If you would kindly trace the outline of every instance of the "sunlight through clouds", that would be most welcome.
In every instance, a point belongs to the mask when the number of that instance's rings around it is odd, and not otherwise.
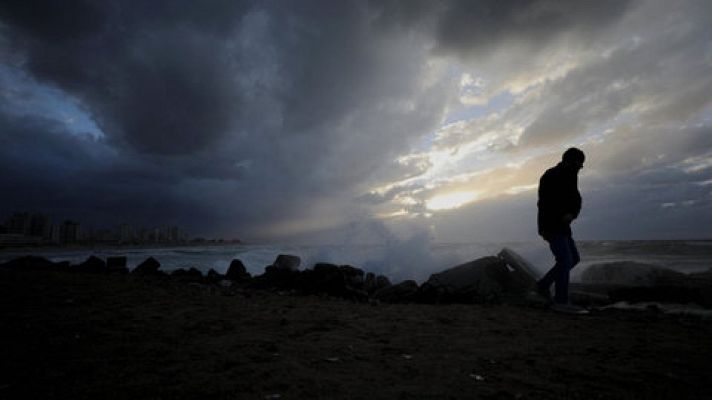
[[[478,193],[471,191],[469,192],[456,192],[439,195],[433,197],[426,202],[427,208],[431,210],[445,210],[458,208],[474,201],[478,198]]]

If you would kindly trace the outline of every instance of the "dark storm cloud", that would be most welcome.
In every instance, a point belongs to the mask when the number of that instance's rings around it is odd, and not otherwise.
[[[539,47],[564,32],[573,31],[580,37],[598,30],[605,29],[608,24],[620,17],[625,10],[628,2],[615,0],[590,2],[586,1],[557,1],[537,0],[487,1],[483,2],[462,0],[448,4],[438,26],[437,36],[438,46],[444,51],[480,53],[506,42],[520,43],[529,48]]]
[[[123,166],[129,159],[137,162],[120,168],[109,163],[102,172],[113,183],[121,177],[151,181],[150,171],[167,171],[168,185],[177,202],[194,201],[197,205],[189,217],[191,226],[212,225],[214,231],[266,225],[303,213],[312,216],[332,201],[347,205],[349,196],[363,193],[370,175],[388,170],[396,155],[416,137],[435,126],[444,107],[447,85],[420,85],[426,52],[418,40],[394,32],[386,36],[370,27],[370,10],[361,2],[238,3],[152,2],[102,2],[72,3],[71,7],[50,3],[6,3],[2,9],[3,35],[13,67],[24,70],[41,84],[58,87],[82,105],[105,134],[101,145],[119,153],[112,160]],[[133,191],[128,184],[119,198],[143,193],[141,187]],[[64,160],[76,167],[92,169],[88,163]],[[93,182],[99,189],[107,184],[98,178]],[[37,182],[38,177],[25,176],[24,181]],[[203,213],[213,222],[202,221]]]
[[[380,16],[384,25],[389,26],[395,23],[402,26],[427,26],[434,30],[433,34],[437,52],[453,54],[460,56],[483,56],[490,51],[504,45],[519,46],[520,50],[532,50],[544,48],[547,43],[566,33],[571,33],[579,40],[585,40],[589,34],[605,29],[624,14],[630,2],[613,0],[599,1],[502,0],[475,1],[461,0],[452,1],[397,1],[373,2],[380,5]]]
[[[191,210],[200,210],[200,206],[181,196],[176,196],[172,186],[180,179],[174,173],[139,160],[120,157],[105,143],[86,137],[77,136],[66,131],[59,122],[35,117],[14,117],[0,111],[0,125],[4,131],[0,139],[0,185],[3,189],[2,208],[4,212],[23,211],[45,211],[57,218],[77,218],[86,223],[113,225],[123,221],[136,222],[176,221],[176,217]]]
[[[206,148],[224,136],[239,108],[240,97],[233,85],[233,64],[237,61],[229,51],[229,36],[246,8],[239,2],[143,2],[4,2],[0,10],[5,30],[19,64],[41,81],[57,86],[79,98],[111,140],[142,152],[155,153],[186,153]]]
[[[632,9],[627,1],[571,2],[533,1],[397,1],[375,2],[347,1],[183,1],[4,2],[0,7],[0,50],[3,64],[27,74],[37,85],[56,88],[94,120],[104,135],[95,140],[69,131],[60,120],[17,116],[10,97],[0,98],[0,139],[6,144],[0,152],[3,168],[2,187],[12,188],[12,195],[2,199],[3,208],[35,207],[56,210],[56,216],[92,210],[94,221],[120,222],[121,218],[150,223],[177,222],[200,233],[233,235],[261,231],[260,236],[275,236],[306,220],[340,220],[361,218],[371,205],[391,201],[403,190],[368,195],[375,187],[416,176],[432,167],[427,158],[402,160],[401,155],[428,151],[427,135],[437,130],[457,96],[460,75],[451,68],[485,73],[494,71],[490,90],[499,91],[509,79],[548,68],[546,61],[554,49],[575,52],[605,37],[608,41],[655,29],[621,28],[619,23]],[[532,116],[517,150],[559,143],[618,116],[620,110],[639,103],[652,104],[645,118],[681,121],[706,107],[710,85],[706,65],[687,62],[700,47],[683,45],[689,34],[611,53],[609,59],[578,68],[543,85],[539,101],[521,101],[480,129],[496,130],[500,123],[520,122]],[[664,165],[673,170],[689,147],[681,147]],[[600,151],[615,155],[607,165],[616,165],[626,156],[609,149]],[[649,155],[635,146],[627,153],[644,160]],[[698,133],[688,133],[689,142],[707,146]],[[673,79],[678,68],[697,80]],[[657,54],[677,55],[657,64]],[[671,95],[663,99],[653,95],[661,90]],[[625,84],[604,89],[621,78]]]

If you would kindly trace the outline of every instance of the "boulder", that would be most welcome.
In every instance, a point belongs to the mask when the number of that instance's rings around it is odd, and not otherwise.
[[[369,272],[365,275],[363,289],[368,293],[370,294],[376,291],[376,283],[375,276],[376,275],[371,272]]]
[[[38,270],[42,270],[51,269],[57,267],[59,263],[55,263],[45,258],[36,256],[28,256],[16,258],[5,263],[0,265],[0,267],[11,269]]]
[[[326,263],[317,263],[310,269],[305,270],[299,275],[296,287],[304,293],[309,294],[328,293],[326,294],[337,295],[346,287],[343,274],[337,265]]]
[[[343,265],[339,267],[339,269],[343,275],[346,284],[350,287],[357,289],[363,289],[364,283],[364,271],[356,267],[348,265]]]
[[[224,275],[211,268],[208,272],[206,276],[206,281],[213,283],[217,283],[226,278],[225,277]]]
[[[296,288],[298,284],[298,280],[300,275],[300,271],[286,268],[280,268],[273,265],[265,267],[265,272],[261,275],[256,276],[250,280],[247,286],[251,288],[262,289],[270,288],[287,290]]]
[[[104,273],[108,272],[107,266],[105,261],[97,257],[92,255],[86,260],[75,267],[75,270],[80,272],[95,273]]]
[[[298,256],[290,255],[280,254],[272,265],[277,269],[281,270],[298,271],[301,261],[301,260]]]
[[[201,283],[203,280],[203,274],[197,269],[193,267],[187,270],[183,269],[179,269],[175,270],[170,274],[171,278],[174,278],[182,282],[192,282]]]
[[[675,271],[655,265],[629,261],[616,262],[596,264],[590,266],[581,274],[581,281],[585,283],[608,284],[612,284],[632,286],[653,286],[662,283],[667,283],[684,280],[685,275]]]
[[[346,266],[339,266],[327,263],[316,263],[312,269],[302,271],[297,278],[295,288],[306,294],[323,294],[355,300],[364,301],[368,298],[368,294],[360,289],[358,276],[363,276],[363,271],[354,267]]]
[[[385,276],[381,275],[377,275],[375,281],[375,289],[376,291],[382,289],[390,287],[392,285],[389,279]]]
[[[376,299],[384,302],[397,303],[405,303],[417,301],[419,296],[419,288],[417,283],[412,280],[407,280],[397,284],[382,288],[375,292],[373,296]]]
[[[109,272],[114,273],[128,273],[127,262],[127,256],[113,256],[107,258],[106,262],[107,266]]]
[[[482,258],[460,265],[432,275],[421,287],[421,296],[424,301],[431,302],[453,302],[476,303],[499,301],[512,288],[519,288],[512,284],[512,274],[505,261],[497,257],[490,256]]]
[[[132,272],[132,274],[143,275],[160,275],[159,268],[160,268],[160,264],[154,257],[150,257],[144,261],[137,266]]]
[[[376,275],[370,272],[365,275],[363,286],[363,290],[369,294],[373,294],[377,291],[384,288],[391,286],[391,283],[387,277],[380,275]]]
[[[226,273],[225,278],[236,282],[240,282],[248,280],[251,278],[251,275],[247,272],[245,267],[241,260],[237,259],[233,259]]]
[[[507,289],[510,290],[522,290],[522,291],[533,288],[540,276],[536,269],[528,261],[512,250],[508,248],[503,248],[498,255],[498,257],[505,261],[511,269],[509,284],[512,286]]]

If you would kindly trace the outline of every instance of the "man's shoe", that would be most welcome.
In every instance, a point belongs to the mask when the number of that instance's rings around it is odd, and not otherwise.
[[[583,315],[589,314],[588,310],[582,307],[569,303],[555,303],[550,307],[553,311],[566,314]]]

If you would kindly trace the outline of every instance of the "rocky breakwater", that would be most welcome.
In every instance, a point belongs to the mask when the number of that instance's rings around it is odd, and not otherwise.
[[[582,273],[581,277],[582,285],[607,294],[610,302],[624,301],[633,303],[638,302],[656,302],[686,304],[694,304],[708,308],[712,308],[712,269],[702,273],[684,274],[656,265],[626,261],[596,264],[591,266]]]
[[[529,287],[527,274],[508,264],[506,254],[478,259],[434,274],[422,285],[410,279],[393,285],[387,276],[367,272],[355,266],[318,263],[311,268],[300,270],[301,260],[297,255],[280,254],[272,264],[265,267],[264,273],[253,277],[247,272],[243,263],[239,259],[234,259],[224,275],[212,269],[205,275],[198,268],[178,269],[168,274],[160,269],[161,265],[157,259],[150,257],[140,263],[131,271],[130,275],[146,279],[166,280],[230,292],[238,290],[273,290],[308,295],[325,295],[359,301],[402,303],[446,303],[450,302],[471,303],[489,303],[515,300],[521,297]],[[93,255],[81,264],[55,263],[42,258],[29,256],[14,260],[0,266],[4,268],[58,270],[85,273],[127,273],[126,257],[110,257],[107,261]]]
[[[300,269],[301,260],[298,256],[282,254],[259,275],[250,276],[241,260],[234,259],[224,274],[212,269],[204,275],[199,268],[180,269],[168,274],[160,269],[160,262],[151,256],[130,271],[130,276],[143,279],[169,281],[207,288],[212,293],[234,294],[251,290],[268,290],[298,294],[331,296],[364,302],[411,303],[485,303],[542,304],[543,299],[532,295],[532,289],[537,276],[535,269],[513,251],[504,248],[498,255],[484,257],[434,273],[420,285],[415,281],[408,280],[394,284],[385,276],[367,272],[355,266],[318,263],[307,269]],[[686,275],[657,266],[630,262],[617,262],[590,266],[582,275],[582,282],[571,286],[571,297],[574,302],[591,305],[602,305],[620,302],[662,302],[686,304],[692,303],[712,309],[712,270],[702,273]],[[93,256],[75,266],[65,262],[55,263],[40,257],[26,256],[1,264],[0,268],[24,270],[51,270],[75,273],[110,274],[127,274],[126,257],[110,257],[106,260]]]

